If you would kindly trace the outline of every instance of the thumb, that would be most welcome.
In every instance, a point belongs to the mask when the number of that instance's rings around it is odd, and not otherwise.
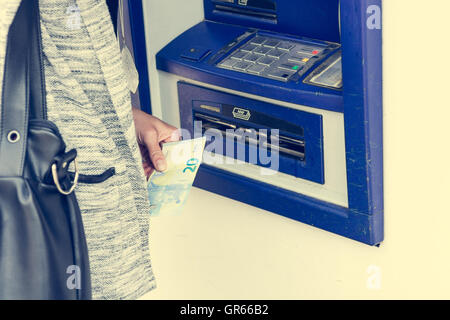
[[[167,168],[167,164],[165,158],[163,154],[160,146],[157,139],[157,135],[147,135],[144,139],[144,143],[145,143],[149,153],[149,156],[155,169],[159,171],[165,171]]]

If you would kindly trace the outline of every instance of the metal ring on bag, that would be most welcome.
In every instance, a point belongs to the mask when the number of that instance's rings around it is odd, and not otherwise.
[[[21,138],[20,134],[17,130],[13,130],[8,133],[7,138],[10,143],[17,143],[20,139]]]
[[[78,165],[76,158],[75,158],[73,162],[74,162],[75,171],[75,175],[72,187],[67,191],[64,191],[60,185],[57,173],[57,165],[55,164],[52,165],[52,172],[53,180],[59,192],[64,195],[69,195],[73,192],[76,187],[78,183],[79,176]]]

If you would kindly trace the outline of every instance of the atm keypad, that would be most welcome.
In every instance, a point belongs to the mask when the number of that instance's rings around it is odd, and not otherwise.
[[[217,66],[223,68],[286,82],[295,74],[300,71],[303,75],[313,64],[309,63],[313,57],[321,54],[327,49],[327,45],[304,43],[300,41],[292,41],[279,39],[258,35],[234,51],[226,58],[220,62]]]

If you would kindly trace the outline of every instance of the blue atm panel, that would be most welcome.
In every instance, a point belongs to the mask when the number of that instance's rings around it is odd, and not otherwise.
[[[382,65],[381,0],[204,0],[204,20],[180,34],[157,54],[156,60],[162,92],[175,93],[176,97],[167,97],[162,105],[163,113],[179,113],[179,126],[193,134],[205,134],[209,140],[204,157],[217,156],[224,163],[211,163],[207,161],[201,166],[195,185],[210,191],[370,245],[379,245],[384,238],[383,212]],[[268,161],[275,153],[278,162],[275,167]],[[227,148],[219,149],[215,147],[217,141]],[[261,174],[265,169],[271,170],[272,175]]]

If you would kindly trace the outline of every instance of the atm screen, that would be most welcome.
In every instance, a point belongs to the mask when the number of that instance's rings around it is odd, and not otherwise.
[[[304,82],[310,84],[329,88],[334,89],[341,89],[343,85],[342,74],[342,62],[341,51],[335,54],[316,69],[306,78]]]

